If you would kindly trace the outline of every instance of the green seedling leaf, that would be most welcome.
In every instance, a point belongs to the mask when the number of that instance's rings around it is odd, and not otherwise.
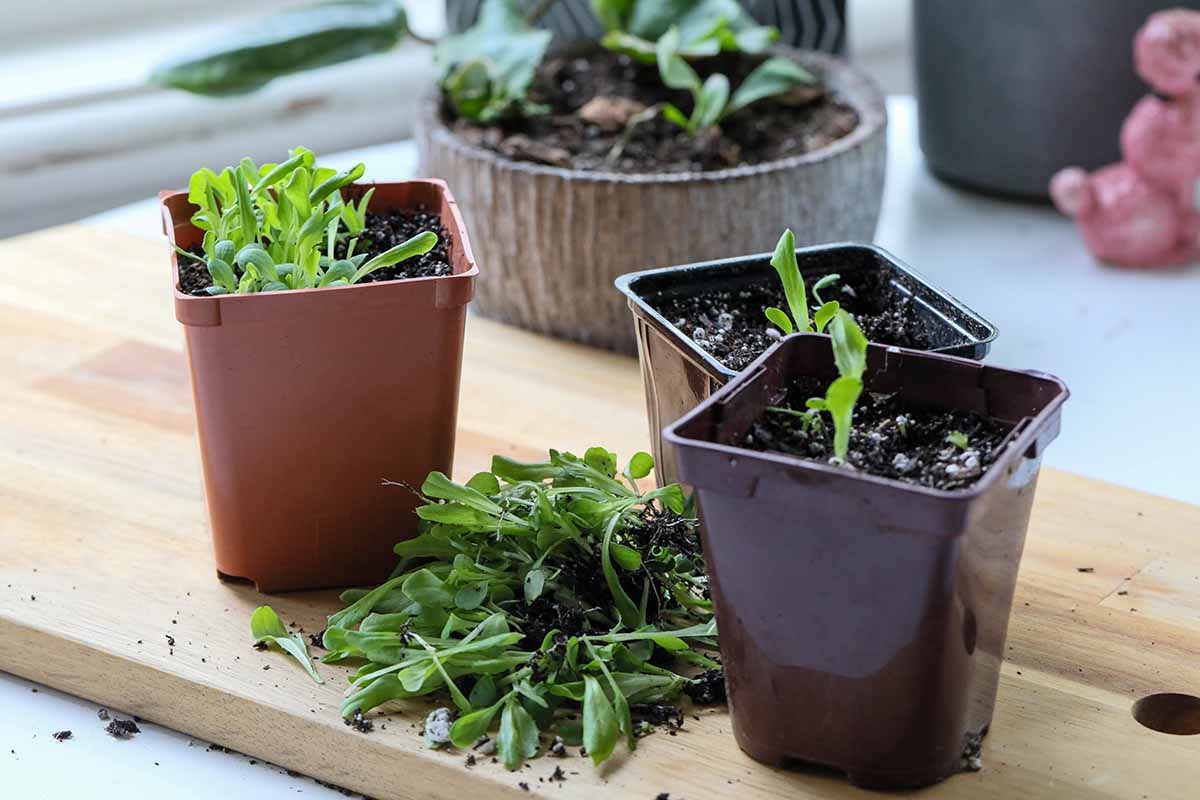
[[[819,293],[822,289],[826,288],[834,283],[841,278],[840,274],[827,274],[814,283],[812,289],[812,293],[815,300],[820,306],[829,305],[821,297]]]
[[[598,765],[612,754],[620,733],[614,709],[608,697],[598,681],[590,675],[585,675],[583,679],[585,684],[583,706],[583,739],[584,745],[594,765]]]
[[[790,335],[795,330],[791,320],[783,310],[776,307],[768,307],[763,311],[769,321],[778,327],[784,335]]]
[[[467,749],[471,747],[483,736],[487,733],[495,716],[506,703],[508,696],[488,706],[461,716],[457,719],[451,728],[451,741],[454,746],[463,749]]]
[[[712,74],[705,80],[696,98],[695,108],[689,121],[691,129],[695,131],[704,130],[714,125],[726,115],[726,105],[729,100],[730,92],[730,84],[728,78],[721,74]]]
[[[315,205],[323,201],[333,193],[361,178],[365,171],[364,163],[359,163],[352,168],[336,174],[326,179],[313,189],[308,196],[310,204]],[[338,216],[342,213],[338,210]]]
[[[228,263],[220,258],[214,257],[208,259],[207,264],[207,269],[215,284],[230,293],[238,291],[238,279],[236,278],[232,268]]]
[[[720,117],[726,117],[759,100],[786,92],[798,85],[815,83],[816,79],[806,70],[791,59],[780,57],[774,57],[766,60],[752,71],[742,82],[732,96]]]
[[[526,575],[523,583],[524,589],[524,596],[527,603],[533,603],[536,599],[542,595],[545,585],[545,573],[540,569],[532,569]]]
[[[432,232],[427,231],[417,235],[379,255],[369,260],[359,268],[350,281],[353,284],[375,271],[384,267],[392,266],[409,258],[427,253],[435,247],[438,242],[438,235]]]
[[[297,634],[289,634],[274,610],[269,606],[259,606],[251,615],[251,631],[255,642],[264,642],[279,648],[296,659],[313,680],[319,684],[324,684],[308,655],[306,646],[302,638]]]
[[[435,48],[434,61],[442,77],[442,87],[456,113],[480,123],[489,123],[517,113],[536,113],[541,110],[527,101],[527,93],[552,37],[550,31],[534,29],[526,23],[521,5],[517,0],[483,0],[476,24],[465,32],[445,38]]]
[[[969,446],[969,438],[965,433],[955,430],[946,436],[946,441],[959,448],[959,449],[966,450]]]
[[[655,464],[653,457],[649,453],[643,452],[637,452],[631,459],[628,466],[628,474],[632,479],[637,480],[647,477],[653,471]]]
[[[829,331],[832,339],[835,362],[840,375],[861,379],[865,371],[868,342],[861,329],[849,314],[844,311],[838,311],[829,323]]]
[[[798,332],[810,332],[811,327],[804,281],[799,269],[795,253],[795,241],[793,232],[787,228],[778,242],[770,263],[780,277],[791,314]],[[791,333],[790,329],[784,333]]]
[[[825,332],[827,325],[834,317],[840,309],[840,305],[838,301],[831,301],[824,304],[818,309],[813,318],[814,327],[816,332],[821,333]],[[814,286],[814,298],[816,295],[816,286]]]
[[[505,767],[510,770],[515,770],[524,764],[525,760],[536,755],[538,748],[538,728],[532,717],[512,695],[504,702],[497,742],[497,751]]]
[[[852,425],[852,417],[854,406],[861,393],[863,386],[861,379],[848,376],[841,376],[828,387],[825,400],[827,408],[833,420],[835,432],[834,441],[835,455],[839,458],[845,460],[847,456]]]

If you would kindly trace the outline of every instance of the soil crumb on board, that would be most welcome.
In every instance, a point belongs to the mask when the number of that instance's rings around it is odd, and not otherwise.
[[[112,737],[120,739],[128,739],[142,731],[133,720],[125,720],[117,719],[111,721],[105,728],[105,732]]]

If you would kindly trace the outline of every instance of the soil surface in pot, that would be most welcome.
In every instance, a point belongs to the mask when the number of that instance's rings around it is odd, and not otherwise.
[[[941,490],[963,489],[980,480],[1002,451],[1001,445],[1014,426],[970,412],[934,410],[909,406],[893,395],[877,395],[865,390],[855,407],[847,464],[853,468],[874,475]],[[794,414],[767,408],[745,436],[742,445],[752,450],[780,452],[826,463],[834,458],[833,441],[834,428],[827,414],[821,413],[821,423],[805,429],[804,420]],[[805,411],[805,401],[811,397],[824,396],[825,386],[811,378],[794,382],[776,408]]]
[[[411,278],[449,275],[453,272],[449,260],[449,234],[442,225],[439,215],[422,208],[414,210],[389,210],[376,213],[368,211],[364,230],[354,252],[367,254],[370,259],[424,231],[434,231],[439,237],[438,244],[429,252],[396,265],[382,268],[363,278],[359,284]],[[214,284],[205,264],[190,259],[179,257],[179,289],[186,294],[207,297],[206,288]],[[345,255],[345,244],[339,244],[335,252],[340,257]],[[196,247],[190,252],[203,257],[202,248]]]
[[[668,292],[646,296],[647,303],[729,370],[740,371],[780,338],[779,331],[765,318],[764,309],[771,306],[787,309],[786,297],[778,280],[736,288],[713,288],[691,296],[684,296]],[[945,344],[938,341],[927,318],[917,313],[912,297],[893,284],[886,273],[876,270],[863,270],[847,275],[820,292],[823,301],[837,300],[856,320],[870,341],[922,350],[930,350]],[[816,276],[805,275],[811,300]]]
[[[688,114],[692,108],[691,94],[664,87],[656,65],[636,62],[626,56],[602,51],[585,56],[548,58],[538,69],[529,100],[549,107],[548,114],[507,120],[487,128],[445,112],[447,122],[464,140],[512,159],[574,169],[626,173],[692,172],[761,163],[818,150],[850,133],[859,123],[855,110],[818,84],[797,87],[785,95],[756,102],[734,114],[706,134],[691,136],[659,114],[643,120],[638,112],[669,101]],[[718,72],[729,77],[734,89],[763,58],[732,53],[693,63],[702,78]]]

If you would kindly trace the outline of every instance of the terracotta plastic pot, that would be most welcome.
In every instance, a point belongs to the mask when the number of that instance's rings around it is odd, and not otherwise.
[[[868,78],[843,62],[817,53],[801,53],[782,49],[821,77],[838,97],[856,109],[860,123],[849,135],[817,151],[768,163],[706,172],[647,174],[622,174],[571,170],[515,161],[467,143],[443,123],[438,95],[428,98],[419,111],[416,134],[422,172],[448,180],[454,187],[470,224],[472,238],[489,259],[488,272],[480,277],[475,308],[479,314],[541,333],[629,353],[637,348],[621,299],[611,291],[612,282],[623,273],[654,266],[697,262],[772,249],[783,229],[791,226],[800,244],[873,239],[881,203],[886,157],[884,98]]]
[[[738,374],[723,365],[653,308],[649,302],[660,296],[694,296],[714,289],[778,283],[778,276],[770,265],[771,253],[623,274],[615,284],[626,297],[632,312],[645,391],[650,432],[659,486],[679,481],[673,451],[663,447],[662,430]],[[998,333],[996,327],[950,295],[934,285],[886,251],[872,245],[845,243],[797,249],[797,261],[808,285],[824,275],[836,272],[844,276],[870,270],[886,271],[893,286],[913,298],[921,320],[938,345],[933,351],[977,359],[985,357]]]
[[[176,318],[183,324],[193,388],[206,496],[219,575],[248,579],[266,592],[370,584],[386,579],[394,565],[393,544],[415,533],[417,497],[407,488],[380,485],[385,479],[419,487],[430,470],[451,471],[466,309],[478,272],[457,205],[441,180],[350,186],[352,197],[374,186],[371,210],[436,208],[449,235],[450,275],[319,289],[208,297],[180,293],[177,258],[172,256]],[[201,242],[201,233],[189,221],[194,209],[183,192],[161,194],[165,230],[171,242],[187,249]]]
[[[680,476],[696,489],[736,740],[751,757],[775,765],[802,762],[843,770],[853,784],[877,788],[915,787],[938,781],[959,770],[962,756],[988,729],[991,722],[1012,599],[1043,451],[1058,434],[1067,388],[1053,376],[988,367],[965,359],[872,345],[868,355],[867,388],[873,392],[897,392],[914,406],[971,410],[1017,424],[1002,455],[975,485],[955,491],[932,490],[778,453],[750,451],[736,446],[755,419],[799,376],[832,379],[836,374],[827,337],[799,335],[785,339],[664,434],[677,453]]]

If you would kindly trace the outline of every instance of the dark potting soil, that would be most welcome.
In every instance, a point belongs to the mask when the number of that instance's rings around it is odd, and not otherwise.
[[[710,705],[726,702],[727,696],[722,669],[709,669],[693,678],[690,682],[684,685],[683,692],[691,698],[697,705]]]
[[[663,85],[656,65],[636,62],[626,56],[602,51],[585,56],[549,58],[538,68],[529,99],[550,108],[546,114],[508,120],[486,128],[465,119],[453,119],[453,111],[445,110],[448,124],[466,141],[513,159],[576,169],[625,173],[650,173],[703,171],[771,161],[820,149],[850,133],[859,124],[857,112],[819,85],[799,87],[782,96],[759,101],[734,114],[707,133],[693,137],[658,114],[636,124],[630,121],[641,111],[668,101],[690,114],[693,102],[689,92],[670,90]],[[702,78],[717,72],[727,75],[735,89],[763,58],[734,53],[698,61],[694,65]]]
[[[423,208],[414,211],[392,210],[375,213],[368,210],[365,226],[355,250],[355,254],[366,253],[369,258],[376,256],[422,232],[433,231],[440,237],[436,246],[424,255],[408,259],[394,266],[382,268],[362,279],[359,283],[379,282],[411,278],[449,275],[453,272],[449,260],[449,235],[441,223],[439,215]],[[179,289],[186,294],[207,297],[206,289],[214,283],[204,263],[179,256]],[[345,244],[339,244],[334,254],[342,258],[345,253]],[[197,246],[190,251],[202,258],[203,250]]]
[[[892,395],[881,396],[864,391],[855,407],[847,461],[850,467],[878,476],[941,490],[965,488],[979,480],[1000,455],[1002,443],[1013,426],[971,412],[934,410],[911,407]],[[826,413],[821,415],[822,424],[804,429],[803,420],[792,414],[767,409],[744,437],[743,446],[753,450],[781,452],[827,463],[834,457],[833,442],[834,428]],[[777,407],[804,411],[807,398],[824,395],[824,385],[807,378],[794,383]],[[950,441],[960,433],[966,436],[965,448]]]
[[[533,650],[539,648],[549,631],[558,630],[564,638],[592,632],[595,625],[585,612],[590,609],[605,608],[611,603],[611,592],[601,571],[592,564],[566,559],[555,564],[560,571],[555,581],[563,590],[543,594],[532,603],[520,602],[514,612],[522,621],[523,638],[520,646]],[[661,511],[649,506],[641,514],[637,523],[621,532],[628,544],[645,554],[657,548],[666,548],[691,559],[702,559],[700,540],[689,520],[669,510]],[[658,575],[646,564],[634,572],[619,571],[619,579],[628,594],[640,597],[645,580],[649,580],[652,588],[647,602],[647,622],[656,622],[659,607],[657,598],[671,594]],[[656,649],[654,656],[673,660],[667,651]]]
[[[788,309],[782,285],[773,272],[764,281],[737,288],[714,288],[692,296],[666,292],[645,297],[651,306],[729,370],[740,371],[778,340],[780,332],[765,318],[764,309],[770,306]],[[940,346],[926,318],[917,312],[913,297],[893,285],[887,272],[865,269],[846,273],[837,282],[821,290],[821,298],[826,301],[835,300],[855,318],[869,340],[876,343],[928,350]],[[813,302],[811,287],[822,275],[804,275]]]

